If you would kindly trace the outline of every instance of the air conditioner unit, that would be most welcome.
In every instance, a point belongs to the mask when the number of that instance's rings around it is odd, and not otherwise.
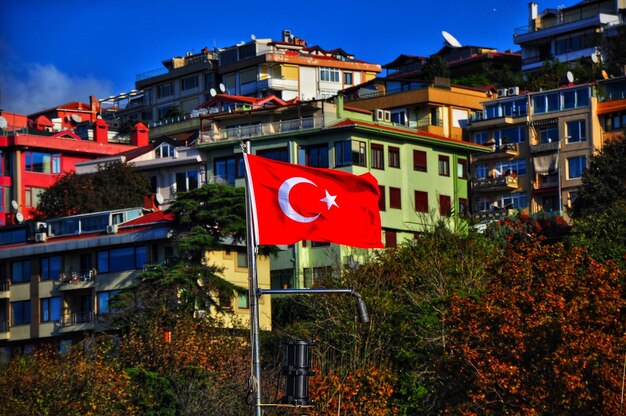
[[[497,92],[498,97],[503,97],[507,96],[508,91],[505,87],[504,89],[498,89]]]
[[[507,93],[507,95],[512,96],[519,95],[519,87],[515,86],[516,87],[509,87]]]
[[[376,109],[374,113],[374,121],[384,121],[384,110],[380,109]]]
[[[106,230],[108,234],[116,234],[118,231],[118,224],[110,224],[112,225],[107,225],[107,226]]]
[[[383,117],[385,122],[391,122],[391,112],[389,111],[384,111],[383,113]]]
[[[35,241],[38,242],[46,242],[47,240],[47,235],[45,232],[35,233]]]
[[[44,222],[36,222],[35,227],[36,230],[47,230],[47,224]]]

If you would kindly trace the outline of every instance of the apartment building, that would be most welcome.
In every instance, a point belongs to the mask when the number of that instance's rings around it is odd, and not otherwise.
[[[597,112],[602,134],[602,144],[616,137],[626,135],[626,76],[625,76],[598,81],[596,88],[598,101],[597,108]]]
[[[391,123],[388,112],[378,117],[375,112],[345,107],[341,96],[333,100],[303,101],[273,108],[208,114],[201,117],[202,130],[196,146],[207,155],[207,171],[211,177],[236,186],[244,186],[244,173],[241,143],[250,142],[252,153],[277,160],[315,167],[333,168],[356,174],[371,172],[379,181],[381,196],[379,204],[384,235],[383,240],[387,246],[394,246],[403,240],[410,239],[438,218],[450,220],[468,209],[468,170],[470,154],[491,151],[487,147]],[[272,287],[311,287],[316,277],[342,265],[356,265],[366,253],[362,250],[320,242],[302,241],[284,249],[277,257],[271,259]]]
[[[75,107],[87,108],[86,104],[76,105],[72,103],[22,119],[18,118],[22,122],[9,125],[0,131],[0,214],[0,225],[11,224],[32,218],[36,210],[40,194],[65,173],[75,171],[75,163],[116,154],[148,144],[149,129],[141,123],[137,123],[129,134],[123,134],[109,129],[108,123],[97,116],[97,109],[80,110],[73,113]],[[17,120],[14,116],[10,119]]]
[[[531,72],[540,69],[545,61],[555,59],[560,62],[573,63],[582,60],[587,61],[590,65],[601,60],[600,50],[603,36],[610,35],[613,28],[624,23],[624,18],[626,11],[626,0],[586,0],[569,7],[561,5],[539,12],[538,2],[530,2],[528,6],[528,25],[515,29],[513,39],[514,43],[520,46],[522,51],[522,72]]]
[[[487,154],[475,155],[472,159],[472,206],[474,218],[478,220],[496,219],[508,214],[511,208],[531,214],[542,213],[567,216],[566,210],[576,197],[581,181],[582,173],[594,152],[602,147],[601,127],[597,115],[598,106],[593,84],[566,85],[559,89],[529,93],[525,93],[513,88],[514,94],[484,103],[484,109],[474,115],[468,128],[473,142],[491,146],[493,151]]]

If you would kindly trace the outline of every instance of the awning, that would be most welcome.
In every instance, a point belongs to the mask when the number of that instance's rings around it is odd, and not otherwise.
[[[558,153],[554,153],[540,156],[534,156],[533,159],[534,168],[536,173],[542,175],[547,175],[556,173],[558,170]]]

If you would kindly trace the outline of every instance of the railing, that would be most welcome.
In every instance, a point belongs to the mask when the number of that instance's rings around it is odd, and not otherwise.
[[[480,178],[471,180],[472,188],[477,191],[484,190],[496,190],[512,188],[518,188],[518,180],[517,176],[510,176],[503,176],[492,178]]]
[[[577,13],[572,13],[572,10],[567,13],[560,13],[557,19],[550,21],[544,21],[542,26],[535,27],[535,25],[527,25],[514,29],[514,36],[527,34],[533,32],[547,29],[588,19],[593,18],[602,14],[608,14],[612,15],[617,14],[615,9],[607,8],[594,7],[592,8],[582,8],[577,11]]]
[[[543,143],[536,145],[531,145],[530,148],[530,153],[532,154],[545,152],[554,151],[558,149],[559,145],[559,141],[553,141],[555,142]]]
[[[90,282],[94,280],[97,274],[96,268],[91,270],[82,272],[70,272],[66,273],[64,272],[59,275],[59,284],[72,284],[84,282]]]
[[[318,117],[312,117],[281,121],[277,122],[244,126],[234,126],[221,129],[217,132],[203,132],[202,135],[203,140],[207,138],[212,141],[223,140],[233,140],[245,138],[256,137],[267,135],[285,133],[299,131],[322,127],[324,120],[323,116]]]
[[[162,67],[155,69],[144,72],[136,75],[136,81],[139,81],[168,73],[168,72],[167,68],[163,67]]]
[[[95,323],[95,313],[91,311],[86,312],[82,312],[69,314],[63,314],[61,321],[61,326],[68,326],[80,324],[91,323]]]
[[[0,321],[0,333],[5,333],[9,332],[10,326],[9,321]]]
[[[3,280],[5,281],[0,281],[0,292],[6,291],[10,290],[10,281],[8,280]]]

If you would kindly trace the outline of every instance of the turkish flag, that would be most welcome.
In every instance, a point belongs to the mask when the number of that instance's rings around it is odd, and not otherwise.
[[[273,160],[248,154],[244,154],[256,238],[258,244],[272,245],[292,244],[301,240],[310,240],[320,242],[329,242],[363,248],[382,248],[380,215],[378,206],[379,194],[378,182],[370,172],[359,176],[336,170],[307,167]]]

